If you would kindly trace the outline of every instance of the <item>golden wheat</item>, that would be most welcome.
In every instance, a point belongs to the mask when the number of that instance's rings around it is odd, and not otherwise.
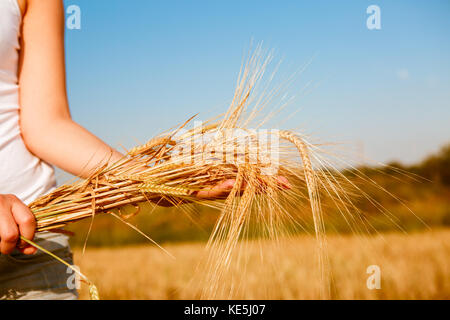
[[[299,226],[303,214],[312,216],[318,245],[319,265],[321,275],[322,298],[330,297],[330,284],[324,224],[321,203],[321,194],[328,195],[342,214],[349,214],[352,207],[350,195],[343,186],[346,181],[342,174],[331,171],[328,162],[319,155],[319,151],[298,134],[283,130],[272,134],[290,145],[280,145],[275,169],[271,174],[267,174],[270,165],[261,159],[271,159],[260,138],[249,126],[263,107],[260,103],[271,99],[256,98],[252,95],[258,82],[262,79],[265,69],[271,58],[262,56],[259,48],[248,60],[241,72],[231,105],[223,117],[207,121],[208,125],[181,132],[192,118],[181,125],[151,140],[147,143],[132,149],[119,161],[101,166],[86,179],[62,186],[51,193],[33,202],[30,207],[36,218],[38,231],[59,229],[69,223],[94,216],[99,213],[110,214],[122,220],[129,218],[120,211],[125,206],[130,204],[138,207],[140,202],[151,201],[158,204],[162,199],[180,207],[187,202],[215,207],[222,211],[208,243],[210,255],[206,260],[209,280],[203,291],[203,298],[213,298],[218,295],[221,279],[225,279],[232,259],[238,250],[239,240],[247,235],[252,223],[259,224],[269,239],[276,242],[286,225]],[[236,181],[224,204],[221,199],[206,199],[197,197],[198,191],[212,189],[219,184],[231,179]],[[256,153],[247,145],[234,138],[230,139],[229,130],[244,130],[247,141],[256,142]],[[286,177],[292,186],[287,189],[280,182],[279,177]],[[231,160],[240,155],[240,161],[224,161],[231,152]]]

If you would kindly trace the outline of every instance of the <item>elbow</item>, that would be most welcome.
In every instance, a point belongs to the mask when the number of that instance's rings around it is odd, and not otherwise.
[[[41,140],[42,140],[41,136],[46,134],[38,124],[34,123],[29,123],[20,119],[20,126],[21,136],[24,143],[26,147],[30,152],[39,157],[41,147]]]
[[[19,100],[20,104],[19,119],[19,123],[22,139],[27,149],[32,153],[45,161],[45,155],[54,145],[55,140],[60,136],[67,123],[72,121],[66,99],[64,95],[56,94],[50,97],[38,95],[38,96],[31,95],[22,90]]]
[[[59,117],[53,118],[35,118],[20,117],[20,122],[19,120],[21,135],[22,139],[27,149],[33,154],[41,159],[45,160],[46,149],[47,150],[53,146],[54,138],[58,136],[58,128],[61,128],[67,119]]]

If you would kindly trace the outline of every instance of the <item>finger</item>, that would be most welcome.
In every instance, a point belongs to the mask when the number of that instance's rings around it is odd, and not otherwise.
[[[26,245],[26,246],[22,248],[18,248],[19,251],[24,254],[29,255],[33,254],[37,252],[37,249],[34,247],[30,245]]]
[[[234,179],[228,179],[221,183],[220,183],[213,187],[208,189],[205,189],[198,191],[196,196],[199,198],[216,198],[222,196],[227,193],[229,193],[232,188],[233,188],[235,181]]]
[[[32,240],[34,236],[36,225],[35,218],[29,208],[20,201],[15,201],[12,206],[12,211],[14,219],[19,227],[19,234],[27,239]],[[28,244],[21,239],[19,246],[23,247]]]
[[[233,179],[228,179],[218,185],[218,188],[226,192],[229,192],[233,187],[235,183],[235,180]]]
[[[0,208],[0,252],[3,254],[8,254],[12,252],[17,245],[18,237],[19,233],[18,228],[14,220],[12,215],[10,213],[11,208],[5,205]]]
[[[291,189],[291,186],[287,178],[283,176],[278,176],[277,179],[278,184],[282,186],[283,188],[287,189]]]

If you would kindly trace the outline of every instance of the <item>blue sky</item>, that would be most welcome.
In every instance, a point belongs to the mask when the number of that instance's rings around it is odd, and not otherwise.
[[[357,146],[368,159],[384,162],[397,160],[412,164],[450,141],[450,1],[239,1],[65,0],[65,5],[77,4],[81,10],[81,30],[66,30],[67,81],[70,105],[74,119],[112,145],[129,147],[179,123],[199,112],[199,119],[206,119],[225,110],[232,97],[234,87],[243,56],[249,48],[251,39],[257,43],[263,41],[265,48],[275,50],[275,62],[283,60],[277,78],[280,83],[291,76],[294,71],[311,61],[306,70],[296,77],[287,93],[296,96],[295,101],[278,117],[285,120],[283,129],[297,128],[326,142],[342,142],[351,149]],[[381,30],[368,30],[366,26],[366,8],[373,3],[381,8]],[[311,89],[301,93],[308,82]]]

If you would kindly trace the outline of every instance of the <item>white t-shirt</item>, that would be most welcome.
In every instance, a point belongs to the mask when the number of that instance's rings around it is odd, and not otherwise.
[[[19,122],[18,68],[20,41],[21,13],[16,0],[0,0],[0,194],[14,194],[27,204],[53,189],[56,184],[53,168],[49,165],[29,152],[26,147],[21,136]]]

